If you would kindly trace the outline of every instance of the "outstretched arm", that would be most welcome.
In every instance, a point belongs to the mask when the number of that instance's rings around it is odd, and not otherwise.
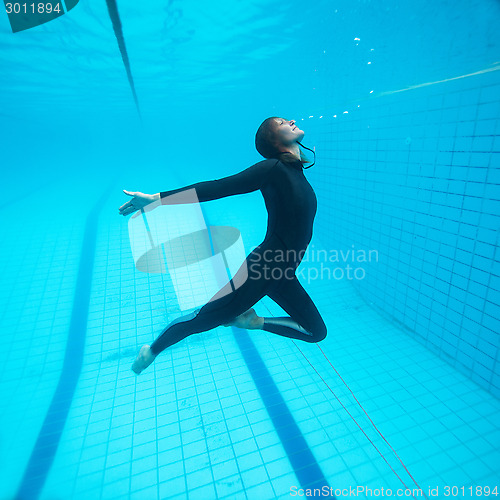
[[[123,191],[133,198],[118,208],[121,215],[128,215],[139,210],[150,211],[160,205],[181,204],[208,201],[238,194],[248,193],[262,188],[267,181],[269,173],[277,160],[263,160],[237,174],[214,180],[200,182],[176,189],[152,194],[147,194],[140,192]],[[137,212],[132,218],[137,217],[141,212]],[[194,196],[193,189],[195,190],[196,196]]]
[[[233,195],[248,193],[262,188],[266,181],[269,173],[277,160],[265,160],[255,164],[239,173],[219,179],[199,182],[194,184],[177,189],[161,192],[154,195],[156,199],[160,198],[162,204],[169,204],[190,203],[183,196],[171,196],[194,188],[199,202],[214,200]]]

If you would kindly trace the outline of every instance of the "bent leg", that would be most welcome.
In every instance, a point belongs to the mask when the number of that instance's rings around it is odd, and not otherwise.
[[[271,236],[249,254],[231,281],[220,290],[200,309],[190,314],[177,319],[169,325],[151,345],[151,352],[156,355],[168,347],[195,333],[203,332],[228,323],[246,311],[262,298],[273,286],[280,285],[270,272],[266,272],[270,269],[266,259],[267,252],[282,251],[282,244],[277,237]]]
[[[312,343],[318,342],[324,339],[327,333],[327,328],[318,310],[310,297],[300,283],[295,275],[292,280],[285,280],[277,287],[266,294],[285,310],[291,317],[265,317],[262,329],[271,332],[290,338],[301,340]]]
[[[231,291],[231,281],[224,287],[207,303],[203,307],[173,321],[167,327],[151,345],[151,351],[155,356],[165,349],[192,334],[203,332],[228,323],[248,309],[261,299],[266,293],[270,285],[270,281],[257,274],[255,267],[242,285]]]

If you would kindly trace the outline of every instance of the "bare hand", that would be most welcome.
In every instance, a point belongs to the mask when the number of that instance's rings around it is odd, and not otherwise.
[[[141,192],[134,192],[123,190],[126,195],[132,196],[132,199],[125,203],[119,207],[119,213],[125,216],[142,209],[147,206],[146,212],[153,209],[160,204],[155,195],[146,194]],[[139,211],[138,213],[134,214],[132,218],[134,218],[140,215]]]

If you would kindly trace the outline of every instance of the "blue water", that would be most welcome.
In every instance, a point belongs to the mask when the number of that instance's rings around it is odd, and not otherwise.
[[[7,14],[0,14],[0,102],[2,185],[0,212],[2,223],[0,407],[0,499],[270,499],[312,495],[347,497],[391,496],[465,498],[500,495],[500,49],[498,37],[500,6],[495,0],[447,2],[301,1],[117,2],[124,44],[105,2],[81,0],[71,12],[40,26],[12,34]],[[328,324],[328,337],[318,345],[295,341],[264,331],[222,327],[190,337],[166,350],[138,377],[129,369],[139,349],[183,313],[178,290],[170,274],[139,271],[132,250],[133,230],[117,208],[128,200],[121,189],[153,193],[235,173],[261,160],[253,145],[256,128],[268,115],[295,119],[306,132],[303,144],[316,148],[317,164],[304,172],[319,198],[314,235],[298,276]],[[266,210],[259,191],[201,204],[203,223],[238,227],[246,251],[260,242],[265,234]],[[254,307],[261,316],[283,316],[280,307],[267,297]],[[200,277],[192,276],[184,284],[196,297]]]

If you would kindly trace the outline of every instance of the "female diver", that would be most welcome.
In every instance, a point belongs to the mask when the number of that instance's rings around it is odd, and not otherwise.
[[[295,272],[312,237],[313,222],[317,207],[316,197],[303,172],[304,164],[310,162],[302,155],[299,145],[305,133],[296,126],[294,119],[289,121],[278,117],[269,117],[260,125],[255,138],[256,149],[265,159],[234,175],[219,179],[201,182],[177,189],[151,195],[138,192],[123,191],[132,198],[118,209],[124,217],[157,200],[162,204],[183,203],[180,199],[169,195],[195,188],[199,202],[261,190],[268,213],[267,231],[263,242],[250,253],[233,278],[202,307],[171,322],[152,344],[142,346],[131,368],[137,375],[153,362],[157,355],[168,347],[195,333],[203,332],[219,326],[235,326],[247,329],[261,329],[287,337],[308,342],[318,342],[324,339],[327,333],[326,325],[312,300],[297,279]],[[251,307],[266,295],[280,305],[290,316],[280,317],[259,317]]]

